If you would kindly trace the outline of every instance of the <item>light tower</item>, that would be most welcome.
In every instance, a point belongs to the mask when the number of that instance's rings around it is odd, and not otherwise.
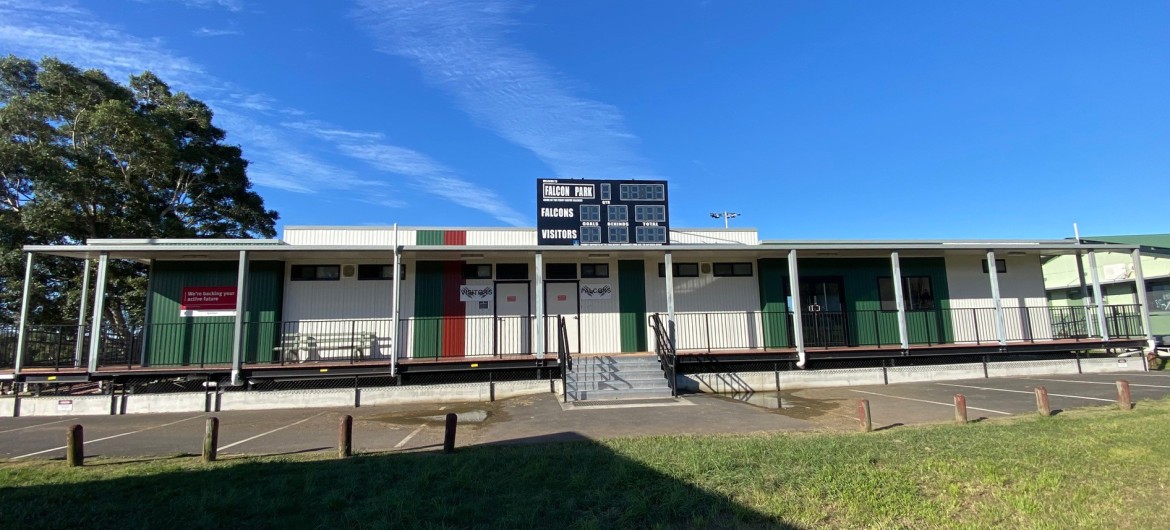
[[[717,219],[722,218],[724,222],[724,226],[725,230],[729,229],[729,219],[738,217],[742,214],[733,212],[724,211],[722,212],[714,212],[710,213],[710,216]]]

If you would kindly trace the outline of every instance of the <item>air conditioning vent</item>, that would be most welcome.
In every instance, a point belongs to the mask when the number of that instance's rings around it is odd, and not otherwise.
[[[341,270],[342,276],[346,278],[351,278],[355,276],[356,266],[351,264],[346,264],[348,265],[343,265]]]
[[[701,263],[700,265],[700,269],[702,274],[710,274],[712,271],[712,264],[710,263]]]

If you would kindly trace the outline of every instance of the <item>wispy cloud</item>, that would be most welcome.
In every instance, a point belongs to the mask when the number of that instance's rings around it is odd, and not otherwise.
[[[239,35],[243,33],[239,30],[227,29],[214,29],[203,27],[197,29],[192,31],[192,36],[203,37],[211,37],[235,35]]]
[[[393,207],[404,206],[394,176],[406,176],[408,184],[460,205],[486,213],[508,224],[522,224],[525,220],[492,191],[462,179],[454,171],[420,153],[386,143],[380,133],[353,131],[303,119],[305,111],[289,108],[268,95],[245,90],[213,76],[193,60],[169,52],[161,41],[136,37],[98,20],[94,14],[71,4],[43,4],[20,0],[0,0],[0,49],[31,57],[55,56],[80,66],[101,69],[118,79],[150,69],[176,88],[193,92],[216,108],[216,122],[230,133],[229,140],[244,145],[245,156],[250,160],[249,175],[257,185],[305,194],[344,192],[347,199]],[[360,160],[372,170],[362,175],[333,161],[341,156]],[[419,187],[423,178],[438,182],[438,186]],[[290,119],[302,120],[297,122],[278,123]]]
[[[468,208],[480,211],[514,227],[528,224],[528,219],[512,208],[492,190],[459,177],[453,170],[421,153],[410,149],[386,143],[382,134],[374,132],[345,130],[320,121],[301,121],[281,124],[287,128],[302,132],[333,143],[341,154],[360,160],[381,171],[407,177],[416,190],[434,195]]]
[[[242,0],[138,0],[136,1],[144,3],[157,2],[166,2],[179,3],[189,7],[206,9],[215,8],[221,8],[229,11],[236,12],[242,11],[245,7],[245,2]]]
[[[652,176],[636,150],[638,139],[627,130],[622,113],[612,105],[573,95],[568,82],[532,54],[514,44],[507,33],[518,23],[511,16],[515,6],[499,0],[358,0],[361,7],[355,15],[377,39],[379,51],[413,60],[430,80],[452,93],[460,106],[478,122],[512,142],[529,150],[554,170],[557,176],[604,178]]]

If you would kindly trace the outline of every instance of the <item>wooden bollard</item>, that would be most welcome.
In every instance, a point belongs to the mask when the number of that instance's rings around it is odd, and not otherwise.
[[[1042,386],[1034,388],[1037,410],[1041,416],[1051,416],[1051,408],[1049,403],[1049,399],[1047,391],[1045,387]]]
[[[74,424],[67,429],[66,450],[67,464],[71,467],[83,466],[84,457],[84,442],[83,427],[78,424]]]
[[[217,458],[219,421],[217,417],[211,417],[206,420],[205,433],[203,442],[202,459],[203,462],[214,462]]]
[[[443,451],[446,453],[453,453],[455,448],[455,441],[457,421],[457,415],[454,413],[447,413],[445,419],[445,429],[443,447]]]
[[[954,419],[957,424],[964,424],[968,423],[967,404],[966,406],[965,396],[961,394],[956,394],[954,397],[955,414]]]
[[[863,432],[871,432],[873,428],[872,424],[870,404],[866,398],[859,401],[858,408],[858,414],[860,425],[860,430]]]
[[[344,415],[340,421],[338,435],[338,457],[343,459],[352,456],[352,435],[353,417],[349,415]]]
[[[1118,380],[1116,383],[1118,394],[1118,405],[1121,410],[1132,410],[1133,406],[1131,392],[1129,384],[1127,380]]]

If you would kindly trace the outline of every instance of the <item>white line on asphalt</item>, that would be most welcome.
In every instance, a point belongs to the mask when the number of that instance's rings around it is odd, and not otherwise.
[[[1115,385],[1115,382],[1104,382],[1090,381],[1070,380],[1039,378],[1017,378],[1020,379],[1057,382],[1078,383],[1106,385]],[[1130,383],[1130,387],[1140,387],[1161,388],[1165,389],[1170,387],[1165,385],[1155,385],[1134,383]]]
[[[853,392],[880,396],[884,397],[914,401],[945,406],[949,407],[953,407],[954,403],[947,403],[897,396],[882,394],[874,392],[855,390],[850,390]],[[989,409],[968,406],[967,408],[973,410],[995,413],[1003,415],[1011,415],[1011,413]]]
[[[290,424],[238,441],[221,447],[219,450],[222,451],[259,438],[269,435],[305,422],[306,422],[325,413],[321,412],[311,416]]]
[[[940,383],[936,383],[937,385],[968,388],[982,390],[1007,392],[1029,394],[1034,394],[1034,391],[1026,391],[995,388],[952,384]],[[1049,396],[1063,397],[1106,402],[1115,402],[1115,400],[1082,396],[1051,393],[1048,393]]]
[[[1170,374],[1151,374],[1143,373],[1121,372],[1116,372],[1112,373],[1087,373],[1082,375],[1118,376],[1131,377],[1131,376],[1144,377],[1153,377],[1157,378],[1170,379]]]
[[[30,429],[47,425],[50,425],[72,420],[73,418],[67,418],[65,419],[33,425],[1,431],[0,430],[0,434]]]
[[[406,445],[406,443],[422,430],[427,424],[422,424],[404,438],[394,446],[395,449],[399,449]]]
[[[98,442],[130,435],[168,426],[203,417],[202,415],[188,418],[169,423],[146,428],[135,431],[109,436],[92,440],[88,440],[84,441],[83,445],[87,445]],[[45,450],[18,456],[12,458],[14,460],[23,458],[66,449],[67,445]]]

